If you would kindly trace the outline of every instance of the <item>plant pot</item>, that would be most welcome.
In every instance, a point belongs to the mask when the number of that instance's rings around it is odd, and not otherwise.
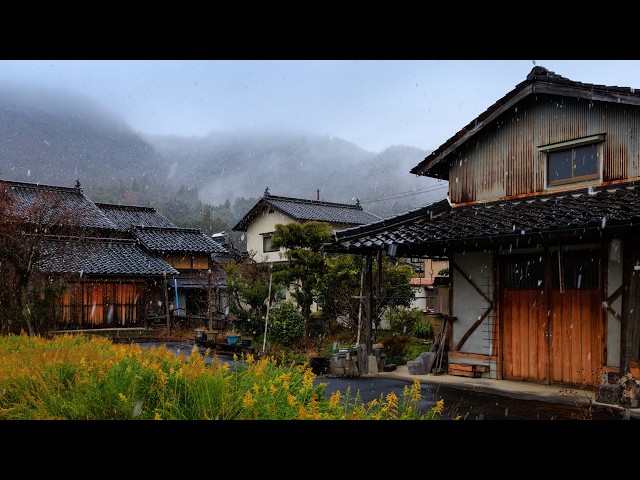
[[[630,360],[629,365],[629,370],[632,376],[636,379],[640,379],[640,360]]]
[[[220,332],[214,331],[206,331],[206,335],[207,341],[217,342],[218,334]]]
[[[227,342],[228,344],[233,345],[237,344],[239,341],[241,336],[229,335],[227,337],[226,335]]]

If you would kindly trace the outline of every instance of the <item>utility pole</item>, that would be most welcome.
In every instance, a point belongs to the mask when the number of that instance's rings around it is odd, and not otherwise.
[[[212,273],[210,268],[208,271],[208,309],[207,313],[208,325],[208,330],[213,330],[212,311]]]

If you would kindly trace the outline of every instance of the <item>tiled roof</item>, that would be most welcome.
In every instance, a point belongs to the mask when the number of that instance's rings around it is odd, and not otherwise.
[[[65,225],[80,228],[116,230],[116,225],[90,200],[83,194],[81,187],[65,187],[1,180],[0,188],[7,187],[15,195],[17,202],[15,209],[15,214],[28,214],[32,208],[42,205],[47,207],[45,212],[48,216],[43,222],[48,223],[61,223]]]
[[[250,223],[259,215],[270,208],[274,209],[297,221],[319,221],[333,224],[352,225],[360,225],[370,223],[382,218],[361,208],[360,204],[349,204],[276,196],[266,193],[233,229],[235,231],[246,231]]]
[[[67,237],[63,238],[48,238],[44,249],[45,253],[37,266],[44,271],[59,273],[77,273],[81,275],[117,275],[121,276],[130,275],[162,275],[164,271],[169,275],[179,274],[178,271],[162,260],[147,253],[137,245],[135,240],[129,239],[122,239],[76,238]]]
[[[154,252],[171,253],[169,252],[192,253],[227,254],[227,249],[218,242],[205,234],[201,230],[197,229],[173,227],[174,228],[142,227],[132,227],[131,234],[140,241],[141,244],[150,251]]]
[[[110,220],[121,230],[126,231],[134,225],[139,226],[162,227],[175,227],[177,226],[160,213],[156,211],[154,207],[109,204],[103,203],[96,203],[96,206],[103,211]]]
[[[531,239],[560,236],[578,239],[590,236],[599,237],[605,233],[628,228],[640,228],[640,181],[615,183],[607,185],[506,200],[463,205],[453,208],[444,200],[404,214],[367,225],[332,232],[332,242],[324,246],[327,251],[362,253],[368,250],[384,249],[394,243],[398,244],[398,255],[411,254],[421,255],[436,254],[447,257],[448,247],[455,245],[477,245],[516,242],[522,246]]]
[[[640,106],[640,90],[628,87],[608,86],[591,84],[570,80],[540,66],[535,66],[523,81],[459,131],[426,157],[418,165],[411,169],[409,173],[448,180],[449,170],[450,154],[499,116],[530,95],[561,95],[566,97],[583,98],[593,101],[599,101]]]

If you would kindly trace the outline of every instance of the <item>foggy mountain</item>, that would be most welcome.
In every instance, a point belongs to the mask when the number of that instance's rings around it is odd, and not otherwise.
[[[289,132],[241,131],[230,134],[212,133],[206,137],[154,136],[134,132],[125,122],[103,107],[86,98],[60,91],[28,90],[0,85],[0,175],[1,179],[73,186],[78,179],[88,196],[95,201],[155,206],[164,213],[164,206],[173,204],[187,190],[199,201],[213,206],[262,197],[266,187],[274,195],[314,199],[319,195],[320,200],[349,203],[359,200],[363,208],[384,217],[396,215],[446,197],[446,182],[411,175],[408,171],[429,153],[413,147],[392,146],[379,154],[368,152],[345,140],[320,135],[315,136]]]
[[[354,204],[358,199],[364,208],[382,216],[380,212],[403,212],[445,197],[447,184],[423,177],[417,178],[408,172],[428,154],[414,147],[393,146],[378,154],[368,152],[345,140],[324,136],[247,131],[234,134],[211,134],[204,138],[189,138],[169,136],[144,136],[166,162],[167,181],[176,185],[192,185],[198,188],[199,196],[205,203],[218,204],[240,197],[261,197],[268,186],[271,194],[276,195],[312,199],[322,200]],[[436,187],[436,191],[389,199],[392,194],[421,192],[428,187]]]

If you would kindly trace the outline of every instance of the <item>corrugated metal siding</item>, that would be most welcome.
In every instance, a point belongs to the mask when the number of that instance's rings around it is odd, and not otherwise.
[[[449,178],[450,197],[453,204],[492,200],[544,191],[546,154],[537,151],[537,147],[602,133],[607,135],[604,145],[603,182],[636,178],[640,171],[640,146],[638,138],[640,123],[640,109],[627,105],[608,104],[581,99],[567,99],[555,96],[539,95],[526,100],[489,125],[465,147],[455,152]]]

